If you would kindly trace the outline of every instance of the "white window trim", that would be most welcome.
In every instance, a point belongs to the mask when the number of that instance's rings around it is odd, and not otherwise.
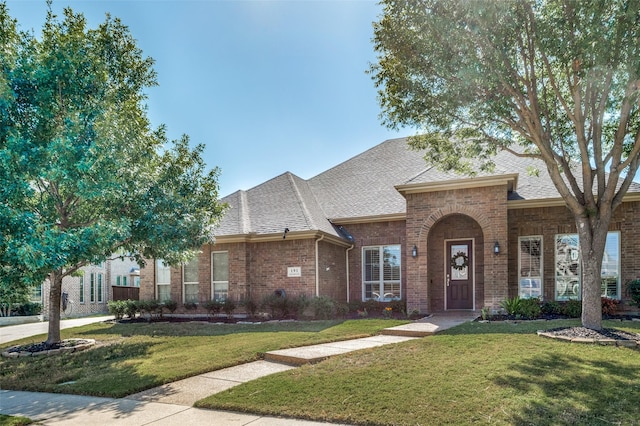
[[[399,244],[385,244],[381,245],[362,246],[361,262],[362,290],[362,300],[376,300],[386,302],[394,300],[402,300],[402,246]],[[385,298],[383,293],[378,299],[374,297],[370,298],[366,298],[366,284],[377,284],[383,287],[385,282],[384,278],[384,266],[383,255],[385,247],[398,247],[400,255],[400,274],[398,280],[387,280],[386,282],[392,284],[399,284],[400,294],[398,299],[390,298]],[[365,279],[366,275],[366,261],[365,250],[377,249],[379,250],[380,254],[380,279],[377,281],[368,281]]]
[[[212,278],[214,278],[214,255],[217,254],[226,253],[228,259],[228,251],[212,251],[211,254],[211,287],[210,291],[211,291],[210,295],[212,300],[214,299],[215,289],[215,284],[226,284],[227,288],[227,298],[229,293],[229,280],[223,281],[216,281]],[[229,278],[229,271],[227,271],[227,278]],[[230,266],[228,261],[228,267]]]
[[[531,235],[529,236],[520,236],[518,239],[518,267],[517,271],[518,277],[518,291],[519,297],[523,297],[520,292],[521,286],[521,280],[525,279],[527,278],[520,275],[522,269],[521,242],[524,240],[530,240],[539,239],[540,243],[540,269],[539,273],[540,287],[540,298],[544,298],[544,239],[542,235]]]
[[[79,301],[77,301],[81,304],[85,304],[85,274],[83,273],[79,278]]]
[[[187,303],[186,300],[186,286],[189,285],[198,285],[199,288],[199,273],[198,276],[198,281],[192,282],[187,282],[185,279],[185,264],[183,264],[181,270],[182,268],[182,297],[183,303]],[[199,258],[198,258],[193,259],[198,261],[198,266],[197,268],[199,272]],[[198,297],[200,292],[198,287],[198,289]],[[197,303],[198,301],[194,302]]]
[[[160,300],[159,286],[168,286],[170,295],[171,277],[171,273],[170,266],[164,266],[162,263],[164,261],[161,259],[156,259],[154,263],[155,263],[155,284],[154,288],[155,292],[155,299]],[[169,271],[169,281],[165,283],[165,282],[160,283],[158,280],[159,274],[159,268],[161,264],[162,264],[162,268],[167,268]]]

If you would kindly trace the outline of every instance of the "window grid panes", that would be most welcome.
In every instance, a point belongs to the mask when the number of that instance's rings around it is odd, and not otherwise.
[[[84,294],[85,292],[84,275],[83,275],[79,277],[79,303],[85,303],[85,296]]]
[[[90,276],[90,301],[91,303],[95,303],[95,273],[91,273]]]
[[[199,287],[198,274],[198,267],[199,263],[197,258],[195,258],[183,265],[183,274],[184,296],[184,302],[187,303],[187,302],[194,303],[198,302],[198,291]]]
[[[97,302],[102,304],[103,300],[103,274],[98,272],[97,277]]]
[[[529,237],[519,237],[519,296],[522,298],[533,298],[542,296],[542,275],[543,271],[542,267],[543,263],[542,236],[531,236]]]
[[[363,296],[365,300],[372,299],[382,301],[387,301],[401,298],[401,250],[399,245],[392,245],[388,246],[383,246],[367,247],[363,248]]]
[[[163,302],[170,299],[170,267],[164,264],[163,260],[159,259],[156,262],[156,279],[157,295],[157,299]]]
[[[212,252],[212,300],[223,300],[228,297],[229,279],[229,265],[228,252]]]

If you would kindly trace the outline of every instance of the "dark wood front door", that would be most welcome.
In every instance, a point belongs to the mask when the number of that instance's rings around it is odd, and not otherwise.
[[[472,240],[447,241],[446,246],[447,253],[445,269],[446,271],[446,295],[447,299],[446,304],[446,309],[473,309],[473,253]]]

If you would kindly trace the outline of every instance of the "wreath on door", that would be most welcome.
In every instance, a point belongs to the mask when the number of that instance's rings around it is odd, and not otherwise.
[[[468,267],[468,263],[469,261],[468,257],[464,252],[460,251],[459,250],[456,254],[451,257],[451,259],[450,264],[453,269],[458,270],[463,270]]]

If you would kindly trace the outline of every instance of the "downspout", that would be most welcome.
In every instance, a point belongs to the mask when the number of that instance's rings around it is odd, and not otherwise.
[[[316,293],[316,297],[319,297],[319,246],[319,242],[323,240],[325,235],[321,235],[320,238],[316,239],[315,244],[315,275]]]
[[[350,280],[349,259],[349,251],[351,251],[355,246],[353,243],[346,251],[346,292],[347,290],[346,299],[347,303],[351,302],[350,301]]]

